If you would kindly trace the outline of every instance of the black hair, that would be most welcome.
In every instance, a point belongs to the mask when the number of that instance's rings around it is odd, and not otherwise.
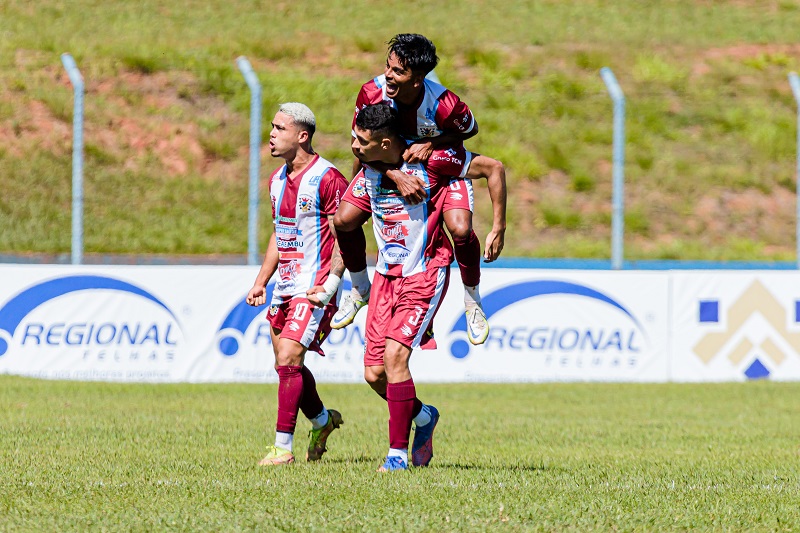
[[[434,70],[438,63],[439,59],[436,53],[436,47],[431,41],[422,35],[418,34],[396,34],[388,43],[389,47],[388,54],[394,53],[402,66],[409,69],[415,73],[421,73],[425,75]]]
[[[361,129],[373,132],[373,134],[382,135],[399,136],[399,127],[397,115],[397,111],[388,104],[381,102],[382,103],[371,104],[366,106],[360,110],[356,118],[355,125]]]

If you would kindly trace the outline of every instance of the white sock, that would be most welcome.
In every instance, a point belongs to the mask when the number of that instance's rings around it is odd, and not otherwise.
[[[390,448],[387,457],[401,457],[406,464],[408,464],[408,450],[400,449],[396,449]]]
[[[479,285],[472,287],[464,285],[464,299],[465,307],[468,307],[476,305],[480,305],[481,299],[479,289]]]
[[[322,413],[313,418],[309,419],[312,425],[312,429],[319,429],[325,426],[328,422],[329,417],[327,409],[323,407]]]
[[[293,443],[293,434],[289,433],[280,432],[276,432],[275,446],[284,449],[291,451]]]
[[[357,272],[350,272],[350,277],[352,285],[352,291],[362,298],[370,291],[371,285],[366,268],[364,270]]]
[[[424,403],[420,412],[413,420],[417,428],[429,424],[432,419],[429,408]]]

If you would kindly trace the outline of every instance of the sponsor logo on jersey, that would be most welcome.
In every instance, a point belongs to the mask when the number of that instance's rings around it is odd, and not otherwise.
[[[448,156],[453,157],[458,152],[452,148],[448,148],[445,152]]]
[[[398,264],[402,263],[407,259],[410,254],[410,250],[404,246],[394,243],[396,244],[389,244],[382,249],[381,253],[387,263]]]
[[[381,229],[381,233],[385,241],[405,242],[405,237],[407,237],[409,233],[407,228],[401,223],[395,223],[393,224],[386,224]]]
[[[304,246],[304,242],[297,240],[285,240],[278,238],[277,243],[278,248],[298,248]]]
[[[288,323],[287,327],[290,331],[295,332],[299,331],[301,326],[296,322],[292,321]]]
[[[276,234],[296,236],[302,236],[302,231],[297,228],[297,227],[293,225],[279,224],[281,223],[275,225],[275,230]]]
[[[302,266],[298,261],[293,259],[286,263],[278,266],[278,271],[279,275],[282,280],[294,279],[300,274],[302,270]]]
[[[453,192],[451,194],[450,192],[450,197],[452,200],[459,201],[463,199],[463,195],[461,193]]]
[[[413,331],[408,325],[404,324],[401,327],[401,333],[407,337],[409,337],[413,335]]]

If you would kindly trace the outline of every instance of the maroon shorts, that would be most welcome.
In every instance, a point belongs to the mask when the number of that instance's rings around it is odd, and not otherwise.
[[[444,267],[431,268],[424,272],[407,277],[388,277],[376,272],[373,279],[366,321],[366,339],[364,361],[365,366],[376,366],[383,365],[386,338],[390,338],[410,348],[435,349],[436,344],[433,338],[433,320],[448,288],[450,269],[448,265]]]
[[[273,328],[280,332],[280,338],[294,340],[310,350],[324,355],[320,346],[331,330],[330,322],[338,308],[333,300],[329,304],[322,308],[313,305],[306,297],[295,297],[270,306],[267,315],[267,319]]]
[[[449,183],[443,206],[443,211],[446,212],[453,209],[463,209],[473,212],[474,204],[474,196],[472,183],[470,179],[454,178]]]

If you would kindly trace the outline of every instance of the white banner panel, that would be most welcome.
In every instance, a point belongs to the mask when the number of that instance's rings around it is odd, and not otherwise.
[[[735,272],[727,271],[692,271],[688,272],[673,272],[673,297],[671,379],[677,381],[738,381],[763,378],[778,380],[800,380],[800,279],[796,272],[754,271]]]
[[[0,372],[56,379],[165,382],[184,381],[277,382],[266,317],[266,306],[256,309],[243,304],[258,267],[169,266],[34,266],[0,265]],[[482,284],[483,304],[493,329],[485,345],[474,347],[467,342],[462,289],[458,269],[453,270],[449,292],[435,321],[438,350],[415,352],[410,365],[418,382],[507,381],[663,381],[667,380],[669,274],[652,272],[603,272],[485,269]],[[361,382],[365,309],[352,326],[332,334],[323,346],[326,358],[310,352],[305,361],[320,382]]]
[[[464,382],[483,381],[667,381],[668,277],[666,273],[644,272],[596,272],[553,270],[485,269],[481,276],[482,303],[492,328],[488,339],[482,346],[472,346],[467,342],[463,302],[463,289],[458,270],[453,268],[449,292],[434,322],[438,349],[434,351],[417,351],[412,356],[411,367],[415,380]]]

